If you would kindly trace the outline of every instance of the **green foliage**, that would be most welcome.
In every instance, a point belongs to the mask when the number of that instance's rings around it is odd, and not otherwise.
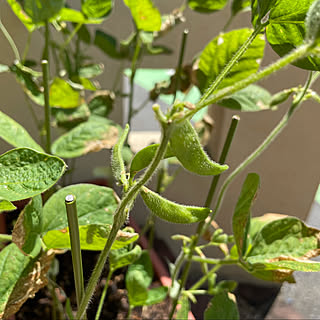
[[[140,258],[142,251],[140,246],[136,245],[133,249],[130,250],[129,246],[126,246],[122,248],[115,250],[111,250],[109,258],[109,262],[110,268],[113,271],[123,267],[126,266],[130,265]]]
[[[201,53],[199,63],[199,70],[197,74],[200,90],[204,91],[209,85],[220,73],[228,62],[235,54],[248,38],[253,31],[245,27],[245,29],[234,30],[227,33],[223,33],[213,39],[205,48]],[[236,82],[246,78],[251,74],[257,72],[264,53],[265,41],[263,35],[259,35],[253,42],[246,52],[245,52],[219,86],[219,89],[229,86]]]
[[[232,1],[231,12],[233,16],[234,16],[240,12],[242,11],[246,11],[250,10],[251,2],[251,0],[234,0]]]
[[[96,152],[102,149],[111,149],[116,142],[121,131],[121,127],[112,121],[98,116],[93,116],[87,121],[77,126],[68,132],[60,136],[52,145],[52,153],[63,158],[73,158],[81,156],[91,152]]]
[[[209,13],[213,12],[218,11],[224,8],[227,3],[227,0],[188,0],[188,4],[190,8],[196,11],[203,13]]]
[[[247,175],[247,177],[242,187],[241,193],[238,200],[233,216],[232,224],[235,241],[237,246],[238,252],[239,257],[242,257],[246,252],[248,248],[248,234],[250,226],[251,210],[252,204],[256,197],[257,192],[260,182],[259,175],[252,173]]]
[[[5,114],[0,111],[0,137],[4,140],[10,144],[15,147],[28,147],[40,152],[44,152],[40,145],[38,145],[28,133],[21,125]]]
[[[209,208],[189,206],[180,205],[166,199],[162,197],[158,194],[150,190],[145,187],[143,187],[140,192],[141,195],[145,203],[150,210],[154,214],[158,217],[169,222],[187,224],[201,221],[205,219],[211,211]]]
[[[215,320],[222,319],[235,320],[239,319],[239,314],[236,302],[234,296],[225,292],[224,292],[215,296],[211,300],[208,308],[205,310],[204,317],[205,320]]]
[[[113,5],[113,0],[83,0],[82,3],[81,8],[83,13],[89,18],[97,18],[106,17],[111,12]]]
[[[310,7],[307,14],[306,23],[305,21],[306,27],[306,39],[307,41],[318,42],[320,35],[320,1],[314,1]]]
[[[7,200],[2,198],[1,196],[0,198],[0,213],[4,211],[11,211],[16,209],[16,206],[14,204]]]
[[[10,201],[14,201],[28,198],[40,194],[54,185],[64,173],[66,166],[62,160],[54,156],[38,152],[32,149],[24,148],[18,148],[8,151],[0,156],[0,197]]]

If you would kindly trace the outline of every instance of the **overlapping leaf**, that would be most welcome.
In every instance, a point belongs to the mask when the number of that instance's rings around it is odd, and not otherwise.
[[[204,13],[209,13],[217,11],[223,9],[227,3],[227,0],[188,0],[188,4],[190,8],[196,11]]]

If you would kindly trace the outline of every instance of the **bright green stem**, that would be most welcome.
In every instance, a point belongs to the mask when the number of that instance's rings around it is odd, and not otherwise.
[[[203,95],[197,104],[197,106],[203,104],[209,96],[213,94],[213,93],[218,87],[222,81],[230,71],[234,65],[238,62],[239,58],[244,54],[253,41],[261,31],[263,27],[263,26],[260,25],[257,29],[255,29],[248,39],[246,41],[240,48],[228,63],[210,86]]]
[[[298,95],[287,112],[275,128],[271,132],[255,151],[250,154],[233,172],[228,176],[221,188],[217,203],[210,220],[211,221],[206,224],[209,225],[213,219],[217,216],[219,210],[226,191],[228,187],[235,177],[239,174],[265,150],[280,133],[287,124],[290,118],[300,105],[311,83],[312,79],[312,74],[311,72],[305,85],[304,90],[300,93]]]
[[[50,116],[50,112],[49,91],[49,68],[48,61],[46,60],[41,60],[43,75],[44,98],[45,108],[45,122],[46,142],[46,148],[45,148],[47,153],[51,153],[51,135]]]
[[[3,242],[12,241],[12,235],[2,234],[0,234],[0,242]]]
[[[129,102],[128,121],[126,122],[130,125],[129,126],[131,125],[131,120],[134,114],[133,104],[134,92],[134,80],[136,72],[137,66],[137,64],[141,48],[141,42],[139,34],[139,32],[137,32],[136,39],[135,51],[133,57],[131,65],[130,87]]]
[[[26,44],[23,52],[22,63],[24,63],[27,57],[30,47],[31,40],[32,36],[32,32],[29,32],[28,35]]]
[[[63,44],[60,50],[62,51],[65,50],[65,49],[69,44],[73,38],[77,33],[80,29],[82,27],[83,23],[78,23],[75,28],[74,28],[72,32]]]
[[[74,274],[75,287],[76,291],[77,306],[79,306],[84,295],[84,285],[83,276],[82,259],[80,243],[78,218],[76,203],[76,198],[72,195],[67,195],[65,199],[65,203],[66,207],[68,222],[70,237],[71,251],[72,255],[72,259]]]
[[[181,122],[191,117],[200,110],[206,106],[213,104],[222,99],[233,94],[238,91],[260,80],[281,69],[291,63],[310,54],[313,48],[313,44],[307,43],[300,46],[287,55],[272,64],[259,72],[251,75],[245,79],[236,83],[232,86],[227,87],[220,90],[215,94],[212,94],[209,98],[209,96],[204,99],[203,98],[196,104],[196,108],[187,112],[185,116],[180,120]]]
[[[186,46],[186,42],[187,38],[189,32],[188,29],[185,29],[182,37],[180,50],[178,63],[176,71],[175,87],[174,94],[173,102],[171,103],[174,103],[176,99],[177,91],[179,88],[180,81],[181,77],[181,73],[183,60]]]
[[[16,60],[20,61],[20,57],[19,52],[12,37],[11,37],[9,33],[5,27],[2,23],[1,18],[0,21],[0,29],[4,35],[8,42],[14,54]]]
[[[220,156],[219,163],[223,164],[226,160],[228,153],[230,149],[231,143],[234,137],[237,126],[240,120],[239,116],[236,115],[232,117],[232,119],[231,124],[228,131],[227,138],[226,138],[222,152]],[[210,207],[216,188],[220,178],[220,175],[216,175],[213,179],[205,202],[205,207]]]
[[[100,316],[103,306],[104,302],[108,287],[109,282],[113,273],[113,271],[114,270],[110,269],[106,280],[106,283],[103,290],[102,294],[100,298],[99,305],[96,313],[95,320],[99,320]]]
[[[197,256],[192,256],[192,261],[200,262],[202,263],[204,262],[209,264],[222,265],[238,264],[239,262],[238,260],[230,259],[223,260],[219,259],[208,258],[204,258]]]
[[[214,267],[207,273],[194,284],[190,289],[191,290],[195,290],[202,286],[207,280],[209,278],[215,273],[219,270],[222,265],[218,264]]]
[[[107,258],[112,245],[116,237],[117,233],[126,220],[131,204],[138,194],[141,187],[148,182],[157,168],[166,151],[172,130],[172,125],[167,124],[164,128],[160,145],[154,158],[142,177],[128,191],[120,202],[114,214],[114,221],[108,239],[104,248],[100,255],[97,263],[93,271],[86,289],[85,295],[81,302],[76,318],[81,319],[85,311],[99,279]]]

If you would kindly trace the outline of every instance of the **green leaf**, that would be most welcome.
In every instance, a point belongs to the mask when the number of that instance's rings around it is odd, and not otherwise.
[[[115,100],[115,96],[113,92],[106,90],[99,90],[89,97],[88,102],[88,106],[92,115],[94,115],[102,117],[107,117],[110,112],[112,111],[114,102]]]
[[[256,197],[260,182],[260,179],[258,175],[254,173],[247,174],[247,176],[242,188],[233,216],[232,224],[235,241],[238,251],[239,257],[242,257],[246,252],[248,248],[248,232],[250,227],[251,211],[251,207]]]
[[[36,103],[42,106],[44,106],[44,95],[35,79],[33,74],[31,72],[27,72],[25,69],[23,70],[20,68],[22,67],[17,64],[15,64],[10,67],[10,71],[14,73],[16,77],[17,82],[21,85],[24,91],[29,97],[31,99]]]
[[[64,21],[71,22],[79,24],[100,24],[103,20],[104,19],[92,18],[87,19],[82,12],[69,8],[62,8],[56,18],[56,20],[60,21]],[[81,38],[81,29],[84,30],[84,26],[82,26],[78,32],[78,34]]]
[[[37,24],[45,22],[55,17],[60,11],[64,6],[65,2],[65,0],[25,0],[24,3],[24,9],[25,11],[29,16],[32,20],[34,24]]]
[[[111,11],[113,7],[113,1],[111,0],[83,0],[81,5],[81,9],[84,14],[89,18],[100,18],[105,17],[110,14]]]
[[[184,320],[188,320],[189,318],[188,319],[190,308],[190,303],[188,297],[185,295],[184,295],[179,302],[180,306],[180,310],[179,308],[176,315],[176,319]]]
[[[138,152],[135,155],[131,162],[130,167],[130,175],[131,177],[135,175],[138,172],[146,168],[151,162],[154,157],[159,146],[159,144],[152,144],[142,149]],[[168,146],[164,157],[164,159],[169,158],[174,156],[174,154],[171,149],[169,144]]]
[[[81,156],[91,152],[97,152],[103,149],[111,149],[116,142],[121,131],[121,127],[116,124],[111,120],[96,116],[92,116],[88,121],[77,126],[67,133],[59,137],[52,145],[52,153],[64,158],[73,158]]]
[[[92,78],[98,76],[102,74],[104,70],[104,66],[101,62],[100,64],[91,64],[80,67],[78,71],[80,77],[88,78]]]
[[[22,22],[29,32],[32,32],[36,27],[32,20],[26,13],[23,9],[19,2],[15,0],[7,0],[7,2],[10,6],[12,10],[19,19]]]
[[[74,90],[70,84],[66,81],[60,78],[55,78],[52,83],[50,87],[49,95],[50,101],[50,105],[55,107],[66,108],[72,108],[77,107],[82,103],[79,91]]]
[[[209,13],[217,11],[223,9],[227,3],[227,0],[188,0],[188,4],[190,8],[196,11],[204,13]]]
[[[76,184],[61,189],[52,195],[46,203],[45,203],[43,211],[43,232],[46,232],[50,230],[60,230],[66,228],[68,225],[65,204],[65,197],[70,194],[73,194],[77,200],[77,208],[79,225],[87,225],[94,224],[107,225],[112,225],[113,221],[113,214],[117,206],[117,201],[115,197],[114,192],[112,189],[105,187],[88,184]]]
[[[228,320],[235,320],[239,319],[239,314],[237,306],[234,295],[229,293],[224,292],[216,295],[212,298],[207,309],[205,310],[204,315],[204,320],[219,320],[223,319]]]
[[[320,37],[320,14],[319,16],[320,8],[320,1],[316,0],[311,5],[307,14],[306,23],[305,21],[306,27],[306,38],[305,38],[307,41],[318,42]]]
[[[148,298],[148,288],[152,281],[153,275],[153,271],[151,262],[148,251],[142,251],[140,258],[134,263],[130,265],[126,274],[126,287],[128,294],[129,304],[132,306],[138,306],[143,305]]]
[[[251,2],[251,0],[233,0],[231,8],[231,12],[232,16],[234,16],[238,14],[239,12],[246,11],[250,10]]]
[[[109,254],[109,265],[111,270],[115,270],[121,268],[125,266],[130,265],[140,258],[141,254],[142,251],[140,246],[136,245],[133,249],[130,250],[128,246],[115,250],[111,250]]]
[[[88,250],[99,251],[103,250],[109,236],[111,228],[111,224],[107,225],[95,224],[91,224],[84,225],[79,225],[80,242],[81,250]],[[71,249],[70,241],[70,237],[69,228],[67,227],[60,230],[51,230],[46,233],[43,237],[43,241],[49,250],[51,248],[56,249]],[[115,241],[112,246],[112,249],[119,249],[126,246],[131,243],[136,241],[139,236],[137,233],[133,233],[125,232],[120,230],[117,234]],[[100,219],[101,224],[103,219]],[[111,220],[108,216],[107,219]]]
[[[60,178],[63,174],[66,168],[65,163],[57,157],[38,152],[32,149],[24,148],[18,148],[9,151],[0,156],[0,196],[10,201],[14,201],[28,198],[39,194],[45,191],[54,185]]]
[[[3,319],[5,312],[8,307],[8,303],[10,299],[10,296],[13,291],[16,284],[20,278],[23,274],[24,270],[32,258],[23,254],[17,246],[13,242],[11,244],[5,247],[0,253],[0,318]]]
[[[305,21],[308,10],[311,4],[315,0],[291,0],[289,5],[287,1],[282,0],[277,2],[270,13],[269,24],[266,29],[266,33],[267,39],[273,49],[279,56],[283,56],[296,48],[303,43],[306,34]],[[307,58],[301,59],[294,63],[294,65],[307,70],[320,70],[320,59],[316,56],[308,56]]]
[[[270,108],[269,105],[271,99],[271,95],[268,91],[261,87],[256,85],[249,85],[249,86],[237,92],[231,96],[216,103],[222,106],[235,110],[239,110],[243,112],[253,112],[265,110]]]
[[[161,286],[159,287],[153,288],[148,290],[148,295],[146,301],[142,304],[148,306],[162,302],[166,297],[168,292],[168,288],[163,286]]]
[[[307,261],[302,259],[296,259],[292,260],[276,261],[272,262],[264,263],[264,268],[268,270],[269,269],[287,269],[295,271],[310,272],[319,272],[320,270],[320,262],[311,261]]]
[[[104,53],[112,58],[117,59],[121,59],[125,57],[119,50],[118,47],[117,39],[101,30],[96,30],[95,35],[94,41],[94,45],[104,52]]]
[[[124,3],[129,7],[132,16],[136,25],[137,29],[149,32],[155,31],[159,31],[161,27],[161,15],[157,8],[153,4],[151,0],[124,0]]]
[[[318,255],[320,251],[320,246],[318,243],[318,238],[320,234],[319,230],[307,226],[297,218],[293,217],[288,217],[273,221],[265,225],[256,236],[251,249],[246,255],[246,259],[250,264],[257,263],[270,262],[271,258],[273,261],[280,260],[285,260],[286,256],[290,261],[290,258],[310,258]]]
[[[199,68],[197,75],[200,89],[204,91],[221,72],[225,66],[232,58],[237,51],[242,46],[252,33],[251,29],[246,28],[231,31],[225,34],[221,34],[212,40],[205,48],[200,55]],[[219,86],[219,89],[232,85],[237,82],[246,78],[250,75],[258,70],[264,53],[265,41],[263,35],[258,35],[249,47],[247,51],[243,54],[235,65],[224,79]]]
[[[204,220],[208,215],[212,211],[208,208],[204,207],[200,207],[181,205],[171,201],[162,197],[158,194],[145,187],[141,187],[140,193],[146,206],[150,209],[153,214],[160,218],[169,222],[176,223],[186,224],[198,222]]]
[[[36,195],[38,196],[33,197],[29,203],[24,209],[19,216],[17,221],[14,226],[12,234],[12,241],[24,252],[32,257],[36,257],[40,253],[41,247],[40,235],[42,230],[42,200],[41,195]]]
[[[271,14],[279,1],[280,0],[252,0],[252,22],[254,26],[267,23],[269,20],[268,14],[271,15]],[[288,2],[285,1],[287,6],[289,6]],[[290,6],[291,4],[291,0],[290,1]]]
[[[23,254],[19,248],[13,243],[12,243],[0,252],[0,319],[8,319],[10,315],[15,314],[27,299],[33,297],[38,290],[47,285],[48,281],[46,275],[49,269],[55,253],[51,251],[43,253],[35,259],[31,259],[31,257]]]
[[[16,206],[14,204],[7,200],[1,197],[0,198],[0,213],[6,211],[11,211],[16,209]]]
[[[90,111],[87,105],[83,104],[78,107],[69,109],[55,108],[51,108],[52,115],[53,115],[55,119],[54,123],[58,126],[64,128],[69,129],[73,128],[79,124],[88,120],[90,116]]]
[[[23,127],[11,118],[5,114],[0,111],[0,137],[10,144],[15,147],[26,147],[34,149],[40,152],[44,152],[40,145],[38,145]]]

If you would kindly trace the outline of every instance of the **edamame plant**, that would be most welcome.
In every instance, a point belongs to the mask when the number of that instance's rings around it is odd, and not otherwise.
[[[150,91],[154,114],[161,127],[161,142],[147,146],[134,154],[129,145],[130,125],[137,112],[144,112],[144,103],[134,106],[134,86],[141,62],[145,56],[171,53],[170,49],[156,42],[185,20],[184,11],[189,10],[196,14],[218,14],[227,4],[228,0],[212,1],[191,0],[175,1],[178,8],[168,14],[162,14],[151,0],[123,0],[135,25],[129,37],[119,41],[103,30],[102,22],[113,17],[109,14],[120,4],[112,0],[82,0],[80,10],[73,9],[65,0],[7,0],[7,4],[27,30],[29,36],[22,56],[15,43],[14,34],[0,21],[0,29],[12,49],[12,64],[0,64],[0,73],[10,73],[21,86],[32,118],[38,130],[41,143],[37,143],[21,125],[4,113],[0,111],[0,137],[15,148],[0,155],[0,212],[13,211],[17,200],[30,199],[16,221],[12,234],[0,235],[1,242],[11,242],[0,251],[0,318],[7,318],[18,311],[25,301],[48,283],[48,271],[58,253],[71,249],[73,261],[77,309],[72,311],[69,304],[53,311],[58,318],[87,319],[86,311],[106,263],[109,271],[95,319],[99,319],[111,277],[117,269],[128,266],[125,280],[129,303],[128,320],[134,307],[155,304],[169,297],[172,301],[168,319],[188,319],[190,302],[196,303],[198,295],[206,293],[213,297],[203,315],[204,319],[239,319],[238,309],[231,292],[235,289],[234,281],[216,282],[216,272],[225,265],[236,265],[258,278],[269,281],[294,282],[293,271],[319,272],[320,263],[308,259],[318,255],[320,230],[309,227],[296,217],[251,217],[251,207],[256,197],[260,182],[258,174],[250,172],[243,183],[232,219],[233,234],[229,235],[212,223],[218,215],[227,189],[234,179],[269,146],[287,124],[297,109],[309,98],[320,103],[320,97],[312,88],[320,69],[320,0],[230,0],[231,16],[223,31],[206,45],[192,62],[184,64],[188,33],[184,30],[174,75],[165,81],[157,81]],[[234,170],[229,169],[227,156],[239,121],[238,115],[233,118],[219,159],[211,159],[204,149],[205,134],[194,127],[194,116],[204,125],[208,106],[213,104],[241,112],[269,111],[285,102],[291,102],[288,111],[261,144]],[[171,268],[172,286],[149,288],[152,281],[152,268],[149,253],[136,244],[140,235],[125,224],[139,194],[151,213],[143,232],[150,228],[154,231],[156,217],[177,224],[198,224],[194,235],[175,235],[172,241],[182,241],[181,251]],[[167,170],[172,163],[194,174],[213,177],[204,206],[193,206],[176,203],[160,195],[179,173]],[[76,158],[103,149],[112,149],[111,166],[116,189],[96,185],[71,183]],[[284,68],[290,64],[306,70],[306,82],[302,85],[272,94],[255,83]],[[84,52],[92,45],[110,58],[121,62],[119,74],[115,76],[113,88],[102,89],[93,78],[105,75],[102,63],[95,63]],[[125,128],[108,118],[116,100],[124,97],[129,99],[129,110]],[[88,282],[84,286],[81,250],[102,251]],[[31,39],[37,31],[43,37],[41,61],[28,56]],[[234,17],[251,9],[251,27],[229,31]],[[261,67],[266,40],[280,57],[265,68]],[[203,273],[195,283],[186,287],[192,263],[200,263]],[[129,76],[130,92],[123,92],[119,83],[127,64],[131,68],[124,72]],[[223,258],[208,257],[203,250],[208,247],[219,247],[223,253]],[[165,112],[156,101],[165,95],[173,104]],[[186,93],[193,89],[200,93],[197,101],[189,101]],[[154,192],[146,187],[153,177],[158,181]],[[58,128],[61,134],[53,141],[52,127]],[[218,183],[221,173],[227,177],[218,190]],[[43,119],[39,118],[39,107],[45,111]]]

